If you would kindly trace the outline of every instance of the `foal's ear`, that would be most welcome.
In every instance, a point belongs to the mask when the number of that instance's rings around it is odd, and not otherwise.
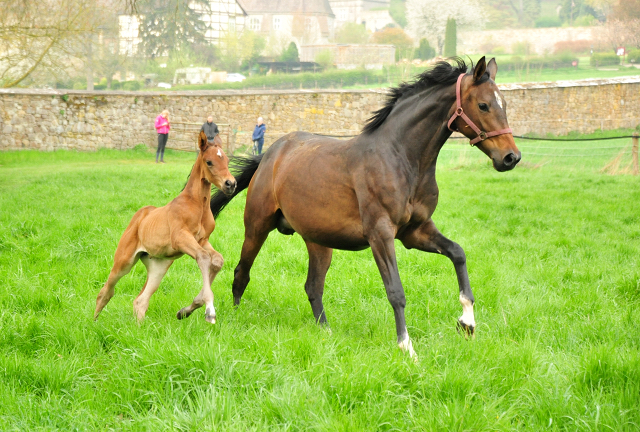
[[[487,69],[486,61],[484,55],[477,63],[475,67],[473,75],[474,77],[474,82],[476,82],[483,76]]]
[[[487,65],[487,70],[489,73],[491,79],[495,81],[495,79],[498,69],[497,64],[495,60],[495,58],[492,58]]]
[[[198,146],[201,152],[202,152],[206,149],[208,142],[206,134],[205,135],[204,131],[201,131],[198,138]]]

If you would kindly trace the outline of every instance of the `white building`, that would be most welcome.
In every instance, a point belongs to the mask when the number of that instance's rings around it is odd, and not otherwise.
[[[201,12],[201,18],[206,26],[205,38],[212,44],[217,44],[224,36],[228,32],[242,32],[245,27],[245,23],[247,14],[237,0],[209,0],[209,10],[198,4],[194,5],[194,10]],[[141,41],[139,33],[139,27],[142,16],[130,15],[119,15],[119,39],[120,53],[129,55],[135,53]]]
[[[330,6],[334,13],[336,18],[335,26],[338,28],[348,22],[360,24],[366,23],[366,17],[362,14],[373,9],[386,9],[387,15],[390,4],[390,0],[329,0]]]
[[[270,39],[272,47],[280,42],[283,47],[294,41],[298,47],[302,45],[327,43],[334,36],[335,22],[335,17],[328,0],[239,0],[247,14],[247,28]]]

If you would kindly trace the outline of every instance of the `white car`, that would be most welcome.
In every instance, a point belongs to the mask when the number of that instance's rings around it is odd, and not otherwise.
[[[238,73],[229,73],[231,74],[227,74],[226,82],[241,82],[245,80],[247,78],[243,75]]]
[[[157,84],[157,87],[168,89],[172,88],[172,85],[168,83],[161,82]]]

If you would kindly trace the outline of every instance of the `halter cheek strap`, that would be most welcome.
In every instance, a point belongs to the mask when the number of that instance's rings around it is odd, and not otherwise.
[[[472,128],[477,135],[478,136],[470,141],[470,145],[473,146],[479,142],[483,141],[488,138],[504,134],[511,134],[513,129],[509,128],[490,132],[481,131],[465,113],[464,113],[461,102],[461,83],[465,74],[461,74],[458,78],[456,86],[456,110],[448,122],[448,128],[452,131],[456,131],[456,129],[452,129],[452,123],[455,121],[457,117],[461,117],[466,122],[468,126]]]

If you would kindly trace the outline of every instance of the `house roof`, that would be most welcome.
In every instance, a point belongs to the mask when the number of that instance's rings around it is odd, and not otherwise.
[[[334,16],[328,0],[236,0],[246,12],[249,15],[261,13],[280,14],[321,14]]]

